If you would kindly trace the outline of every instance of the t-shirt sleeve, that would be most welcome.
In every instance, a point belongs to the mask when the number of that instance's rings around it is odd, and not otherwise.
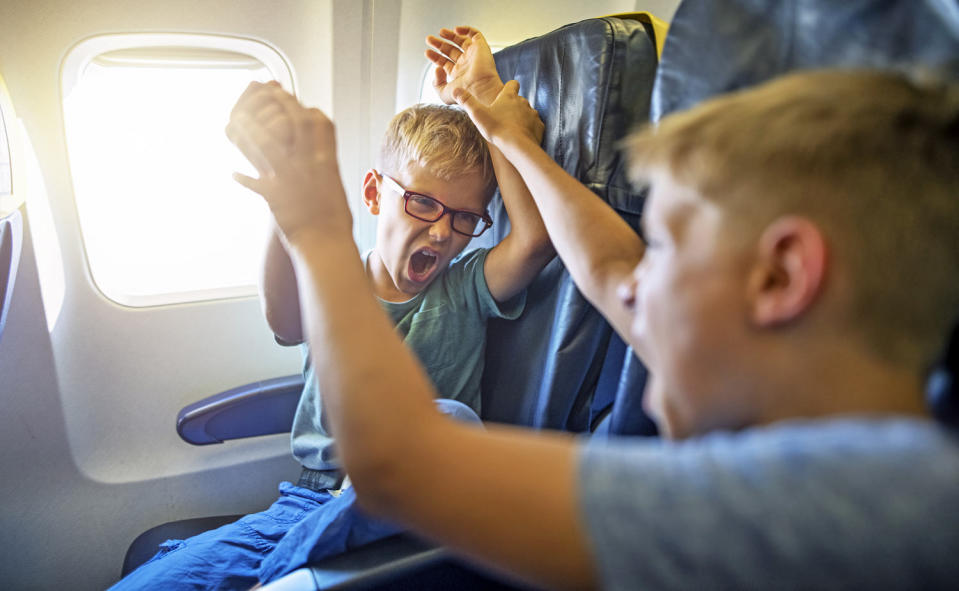
[[[484,271],[485,261],[489,252],[489,248],[478,248],[464,254],[452,264],[448,275],[451,286],[459,291],[466,304],[479,312],[482,317],[487,318],[493,317],[511,320],[518,318],[524,310],[526,301],[526,289],[501,304],[494,299],[489,290]]]

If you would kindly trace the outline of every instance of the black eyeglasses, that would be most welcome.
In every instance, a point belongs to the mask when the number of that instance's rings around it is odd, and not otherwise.
[[[473,212],[451,208],[432,197],[422,194],[408,191],[392,178],[383,173],[382,178],[392,188],[403,195],[405,212],[412,217],[427,222],[436,222],[448,213],[451,217],[451,226],[453,231],[466,236],[477,237],[481,235],[492,226],[493,222],[488,214],[478,214]]]

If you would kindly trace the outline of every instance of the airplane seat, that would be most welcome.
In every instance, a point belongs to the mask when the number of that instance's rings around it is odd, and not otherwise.
[[[617,142],[636,126],[648,120],[649,100],[658,58],[654,25],[647,19],[606,17],[579,22],[501,50],[495,57],[503,80],[518,79],[522,93],[540,113],[545,123],[544,149],[566,170],[611,204],[633,227],[637,227],[645,193],[630,188]],[[636,421],[641,406],[624,402],[640,391],[646,372],[618,336],[577,290],[559,259],[552,261],[527,290],[527,307],[519,320],[489,323],[481,415],[484,420],[587,433],[606,415],[603,432],[626,433],[648,429],[651,422]],[[344,589],[409,588],[515,588],[460,563],[445,550],[403,533],[298,570],[272,584],[270,588]],[[301,376],[287,376],[234,389],[185,407],[178,417],[178,432],[190,443],[207,444],[246,436],[289,431],[302,382]],[[157,541],[176,528],[169,537],[182,537],[209,529],[208,521],[190,520],[159,526],[142,535],[131,545],[123,571],[124,576],[155,553]],[[494,229],[473,245],[489,246],[502,239],[510,226],[501,200],[497,195],[491,205]],[[286,407],[263,420],[267,399]]]
[[[568,172],[606,201],[632,226],[637,228],[645,193],[631,188],[618,144],[631,130],[648,121],[649,99],[657,63],[654,29],[648,20],[610,17],[583,21],[503,49],[496,54],[497,68],[503,80],[517,79],[521,92],[539,112],[545,124],[543,148]],[[490,320],[482,388],[483,420],[578,432],[592,431],[619,399],[633,398],[625,393],[641,392],[646,372],[602,317],[576,288],[560,259],[552,260],[527,289],[527,309],[517,321]],[[640,406],[618,405],[609,426],[609,432],[654,434]],[[498,194],[489,207],[494,220],[489,239],[494,243],[506,236],[510,223]]]
[[[907,72],[918,69],[953,80],[959,79],[959,11],[955,3],[941,0],[917,0],[913,2],[889,2],[873,0],[850,0],[840,3],[825,0],[795,1],[770,3],[762,0],[719,0],[711,2],[682,2],[671,22],[653,92],[651,118],[656,121],[671,112],[688,108],[714,95],[754,85],[793,70],[831,67],[888,69]]]
[[[22,217],[18,209],[0,218],[0,338],[1,340],[9,308],[11,304],[14,285],[17,274],[22,246],[23,232]]]

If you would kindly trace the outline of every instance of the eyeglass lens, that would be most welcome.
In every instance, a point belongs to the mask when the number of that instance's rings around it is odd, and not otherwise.
[[[425,195],[410,194],[406,206],[408,213],[425,221],[435,221],[442,217],[444,212],[444,206],[438,201]],[[484,219],[479,215],[467,212],[455,212],[451,211],[452,225],[455,230],[464,234],[475,235],[478,226]]]

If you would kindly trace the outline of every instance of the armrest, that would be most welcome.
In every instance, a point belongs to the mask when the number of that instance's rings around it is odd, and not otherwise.
[[[291,427],[296,409],[304,384],[303,375],[292,375],[247,384],[206,398],[183,408],[177,416],[177,432],[184,441],[196,445],[219,443],[227,440],[288,432]]]
[[[525,589],[489,577],[459,563],[447,549],[421,540],[408,534],[401,533],[349,551],[297,570],[263,587],[263,591],[366,591],[397,588],[409,589],[510,590]]]

